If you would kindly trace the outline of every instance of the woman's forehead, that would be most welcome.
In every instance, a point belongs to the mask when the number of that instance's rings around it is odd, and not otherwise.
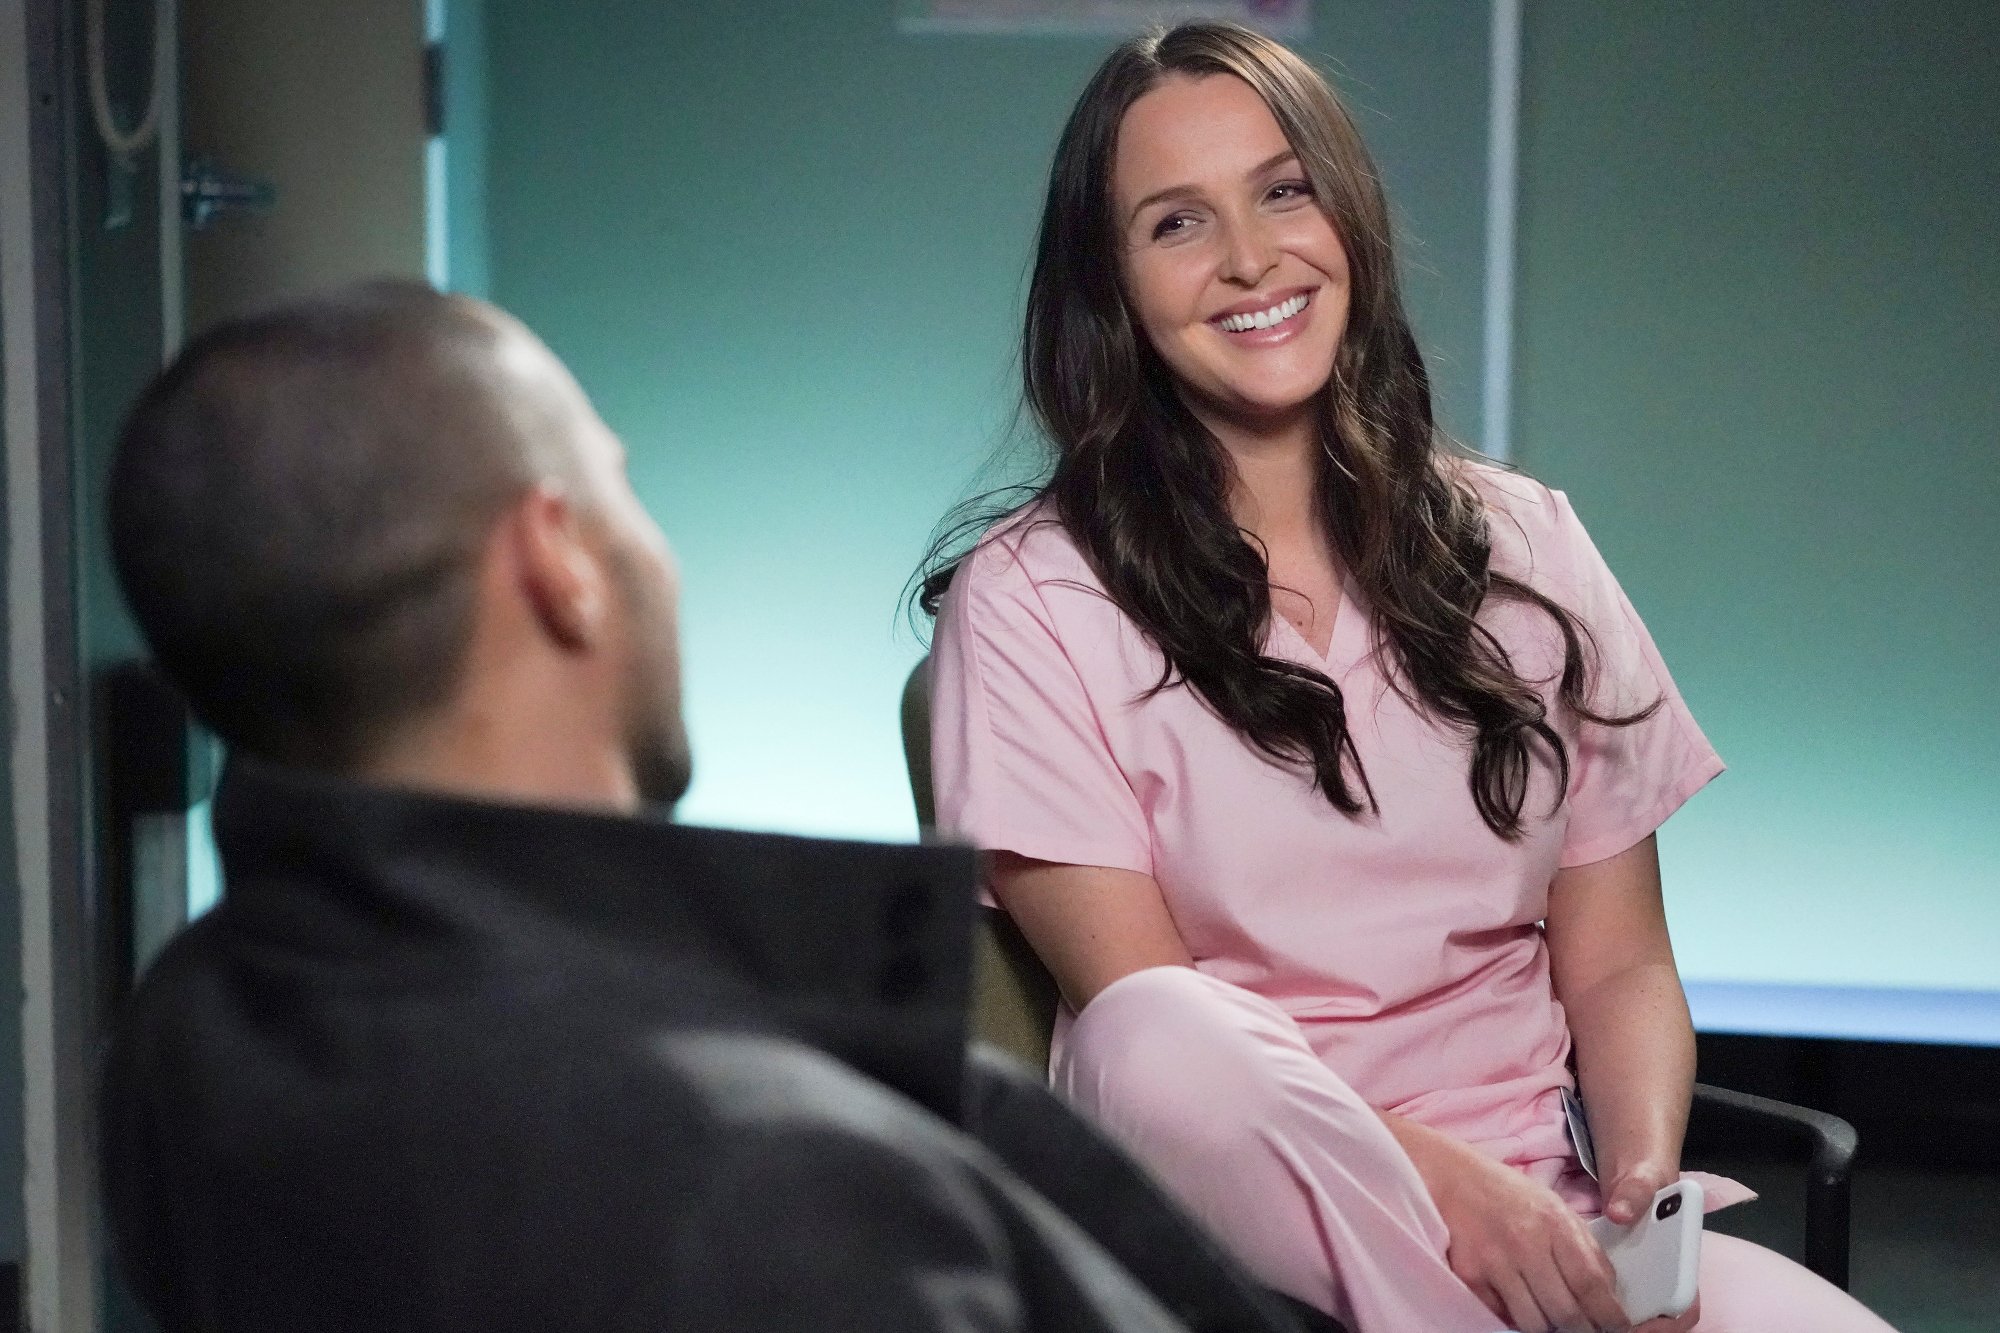
[[[1172,75],[1135,101],[1120,126],[1114,170],[1119,197],[1133,200],[1155,189],[1237,178],[1290,147],[1283,131],[1267,105],[1247,83],[1231,74],[1196,76]]]

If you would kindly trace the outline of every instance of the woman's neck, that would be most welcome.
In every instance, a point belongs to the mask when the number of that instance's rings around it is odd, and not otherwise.
[[[1319,442],[1309,414],[1264,428],[1233,422],[1205,422],[1231,457],[1236,477],[1230,503],[1234,521],[1269,545],[1295,539],[1316,526]]]

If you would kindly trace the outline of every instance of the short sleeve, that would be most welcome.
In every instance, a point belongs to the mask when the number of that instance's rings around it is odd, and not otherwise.
[[[941,608],[933,650],[932,711],[933,787],[940,830],[980,847],[1052,862],[1152,872],[1149,831],[1140,803],[1114,757],[1073,654],[1089,651],[1086,645],[1064,642],[1038,583],[1011,542],[989,539],[962,564]]]
[[[1697,725],[1675,685],[1650,634],[1566,499],[1555,492],[1557,562],[1567,569],[1566,587],[1551,592],[1588,627],[1596,650],[1591,706],[1602,714],[1629,714],[1659,704],[1645,720],[1623,727],[1581,722],[1573,752],[1567,827],[1559,861],[1563,867],[1586,864],[1619,854],[1655,832],[1688,798],[1722,771],[1723,763]]]

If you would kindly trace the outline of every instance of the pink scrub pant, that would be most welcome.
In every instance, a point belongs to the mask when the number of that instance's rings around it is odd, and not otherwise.
[[[1131,974],[1108,987],[1079,1014],[1054,1062],[1055,1087],[1127,1146],[1262,1279],[1277,1289],[1332,1314],[1361,1333],[1496,1333],[1505,1327],[1446,1266],[1447,1230],[1414,1166],[1370,1107],[1313,1053],[1293,1020],[1270,1001],[1188,968],[1160,967]],[[1705,1235],[1700,1262],[1701,1333],[1883,1333],[1889,1326],[1822,1279],[1772,1251],[1731,1236]]]

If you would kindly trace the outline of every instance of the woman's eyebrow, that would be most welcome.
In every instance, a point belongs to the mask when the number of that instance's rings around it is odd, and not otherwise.
[[[1297,159],[1296,151],[1289,147],[1266,159],[1248,171],[1245,178],[1249,179],[1264,175],[1279,166]]]
[[[1128,214],[1128,225],[1144,209],[1154,204],[1171,199],[1197,197],[1201,191],[1193,185],[1184,184],[1165,188],[1148,195],[1133,205]],[[1297,157],[1296,151],[1289,147],[1257,164],[1245,173],[1245,179],[1254,179]]]

